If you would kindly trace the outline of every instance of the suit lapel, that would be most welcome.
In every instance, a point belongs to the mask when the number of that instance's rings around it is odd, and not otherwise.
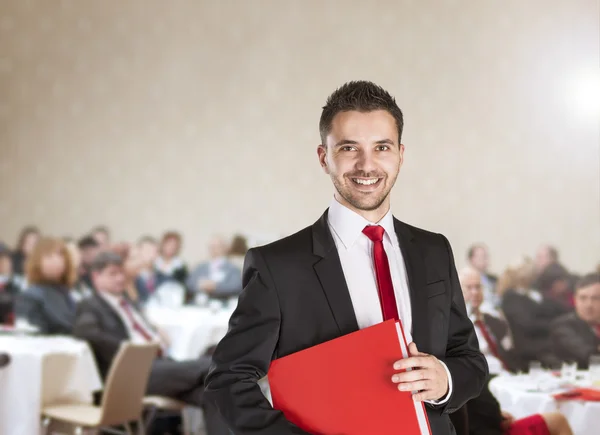
[[[429,340],[428,305],[428,301],[427,294],[425,290],[426,284],[426,274],[425,261],[419,246],[415,241],[411,230],[407,225],[394,218],[394,226],[406,268],[409,290],[411,301],[412,323],[412,334],[413,340],[417,345],[420,350],[425,352],[430,346]]]
[[[347,334],[358,330],[358,324],[339,257],[337,250],[328,226],[327,215],[327,210],[316,223],[312,226],[313,240],[313,253],[320,258],[313,267],[320,282],[341,335]]]

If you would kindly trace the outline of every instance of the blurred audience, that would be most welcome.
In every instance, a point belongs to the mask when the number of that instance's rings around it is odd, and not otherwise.
[[[89,235],[94,238],[97,243],[100,250],[106,250],[110,248],[111,240],[110,232],[107,226],[99,225],[94,228]]]
[[[14,275],[19,277],[25,275],[25,262],[35,246],[41,235],[41,234],[38,228],[34,226],[25,226],[19,235],[15,251],[13,253],[12,262]]]
[[[0,324],[14,324],[14,305],[19,289],[18,285],[15,283],[13,275],[12,260],[11,252],[6,245],[0,243]]]
[[[575,312],[566,314],[554,321],[551,327],[553,344],[555,353],[564,362],[577,362],[580,369],[587,369],[590,357],[594,355],[600,355],[600,273],[592,273],[583,277],[576,286],[574,302],[575,306]]]
[[[145,303],[153,295],[160,284],[158,275],[154,267],[156,261],[158,256],[158,245],[156,239],[150,236],[144,236],[138,241],[137,248],[137,254],[139,257],[139,263],[140,271],[136,279],[136,286],[140,302]]]
[[[189,277],[187,283],[189,289],[194,293],[203,294],[213,298],[228,298],[239,294],[242,289],[241,269],[227,258],[228,246],[223,237],[219,236],[214,236],[209,245],[209,254],[210,260],[199,265],[195,268]]]
[[[549,265],[559,263],[559,255],[558,250],[554,247],[550,245],[545,244],[540,246],[537,250],[535,256],[535,270],[536,276],[539,276]]]
[[[497,277],[489,273],[489,254],[487,246],[481,243],[478,243],[471,246],[468,251],[468,261],[470,266],[480,274],[480,279],[483,292],[484,305],[483,307],[484,311],[491,313],[496,313],[500,306],[500,302],[496,290]]]
[[[182,238],[179,232],[169,231],[164,234],[160,243],[159,254],[155,262],[155,268],[160,282],[163,282],[172,280],[184,285],[188,277],[188,270],[186,265],[180,256],[182,244]]]
[[[136,343],[157,342],[166,347],[159,334],[129,300],[123,294],[126,281],[123,258],[113,252],[101,252],[92,263],[92,277],[97,293],[80,304],[77,314],[73,334],[89,343],[94,353],[101,374],[104,379],[122,342],[129,341]],[[196,360],[178,361],[158,356],[152,366],[147,388],[147,395],[159,395],[178,399],[197,407],[204,408],[203,394],[204,390],[204,380],[210,365],[210,357],[202,357]],[[208,435],[228,434],[228,430],[220,421],[218,414],[205,410],[205,420]]]
[[[480,272],[469,266],[459,271],[459,278],[469,316],[473,322],[481,351],[485,356],[488,363],[490,375],[497,375],[506,371],[516,371],[520,366],[513,348],[511,333],[506,321],[487,312],[483,309],[483,305],[485,296],[482,289],[481,276]]]
[[[566,308],[559,303],[543,295],[539,292],[531,288],[535,275],[535,268],[533,262],[527,257],[506,268],[506,269],[499,279],[497,290],[499,295],[502,299],[502,310],[512,331],[515,351],[526,369],[530,361],[538,360],[546,367],[554,367],[559,366],[560,362],[553,353],[550,338],[550,322],[566,312]]]
[[[244,236],[240,234],[236,234],[233,238],[229,249],[228,256],[229,260],[234,264],[242,271],[244,261],[248,248],[247,240]]]
[[[28,323],[37,328],[39,333],[51,335],[56,334],[70,334],[75,317],[76,302],[72,295],[72,288],[77,278],[77,274],[72,262],[71,256],[62,240],[46,237],[39,240],[28,257],[26,265],[27,289],[18,296],[15,309],[17,318],[25,319]]]
[[[573,298],[571,290],[571,275],[563,266],[558,263],[551,263],[543,269],[538,276],[535,284],[537,289],[542,293],[542,295],[556,302],[565,307],[566,311],[572,309],[573,305]]]
[[[78,273],[79,281],[92,290],[93,286],[91,281],[90,266],[93,260],[100,250],[100,246],[96,240],[91,236],[83,236],[78,243],[80,262]]]

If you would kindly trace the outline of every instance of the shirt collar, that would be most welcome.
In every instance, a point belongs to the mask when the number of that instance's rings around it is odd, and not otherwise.
[[[362,232],[367,225],[379,225],[383,227],[385,231],[384,237],[388,237],[388,241],[392,242],[392,238],[395,233],[393,218],[391,208],[379,222],[374,223],[369,221],[357,213],[343,205],[334,198],[333,198],[330,204],[328,215],[328,221],[330,226],[342,242],[346,249],[350,249],[359,237],[364,234]]]

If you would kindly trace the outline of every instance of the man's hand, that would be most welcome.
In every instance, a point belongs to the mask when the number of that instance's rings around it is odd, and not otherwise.
[[[513,416],[509,413],[505,411],[502,411],[502,418],[501,427],[503,431],[507,431],[512,423],[515,421],[514,416]]]
[[[438,400],[443,398],[448,392],[449,388],[449,382],[446,371],[442,364],[435,356],[424,353],[418,351],[416,344],[414,342],[409,344],[408,350],[410,355],[407,359],[400,360],[394,363],[394,370],[411,370],[396,374],[392,377],[392,381],[398,384],[399,391],[413,391],[413,398],[415,401]]]
[[[205,292],[207,293],[211,293],[215,291],[216,289],[216,282],[211,280],[201,279],[198,282],[198,286],[200,290]]]

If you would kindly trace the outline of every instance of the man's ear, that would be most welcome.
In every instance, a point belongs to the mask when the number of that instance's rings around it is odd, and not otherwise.
[[[318,153],[319,162],[323,170],[326,174],[330,173],[327,160],[327,152],[326,145],[320,144],[317,148],[317,155]]]

